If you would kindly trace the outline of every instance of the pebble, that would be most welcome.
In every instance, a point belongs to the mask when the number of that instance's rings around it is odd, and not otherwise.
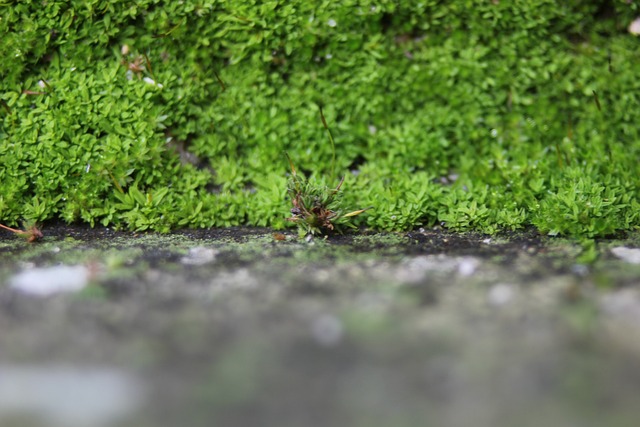
[[[9,286],[13,289],[23,293],[36,296],[45,297],[59,293],[76,292],[81,290],[88,284],[90,277],[90,272],[88,268],[82,265],[74,266],[59,265],[53,267],[26,269],[9,279]]]
[[[209,248],[201,246],[190,248],[188,254],[181,259],[181,263],[188,265],[202,265],[210,263],[214,261],[216,257],[219,253],[219,251],[213,248]]]
[[[634,264],[640,264],[640,249],[636,248],[629,248],[623,246],[619,247],[615,247],[610,250],[613,255],[624,261]]]

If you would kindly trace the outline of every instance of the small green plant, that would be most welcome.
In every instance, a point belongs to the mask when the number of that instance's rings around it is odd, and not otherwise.
[[[300,228],[300,235],[307,235],[332,231],[343,225],[355,227],[350,221],[351,218],[361,214],[372,207],[343,213],[341,195],[341,187],[344,181],[344,176],[335,188],[330,188],[320,183],[317,183],[298,174],[291,159],[287,154],[287,158],[291,168],[291,176],[288,183],[287,191],[293,205],[291,212],[292,216],[286,219],[297,224]],[[332,176],[335,170],[335,144],[321,108],[320,113],[323,124],[328,133],[332,148]]]
[[[338,227],[344,225],[355,227],[348,219],[361,214],[371,207],[344,213],[341,207],[341,188],[344,178],[342,178],[336,188],[332,189],[320,184],[313,182],[298,174],[291,160],[288,156],[292,172],[287,190],[293,206],[291,210],[292,216],[285,219],[298,224],[302,235],[320,233],[334,230]]]
[[[16,229],[0,224],[0,228],[2,228],[20,236],[26,239],[30,243],[40,240],[43,236],[42,232],[39,229],[35,224],[25,226],[25,230]]]

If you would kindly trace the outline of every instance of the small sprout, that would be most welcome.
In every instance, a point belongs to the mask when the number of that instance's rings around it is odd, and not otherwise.
[[[293,206],[290,211],[292,216],[285,219],[297,224],[303,234],[313,234],[334,231],[337,226],[345,225],[353,227],[348,219],[364,212],[370,208],[362,209],[342,214],[341,203],[341,187],[345,178],[341,179],[336,188],[329,188],[325,186],[316,184],[298,174],[291,160],[287,155],[292,171],[287,190]]]
[[[0,228],[2,228],[12,232],[20,236],[26,238],[27,242],[32,243],[39,240],[43,238],[43,234],[35,224],[25,227],[25,230],[14,229],[1,224],[0,223]]]
[[[298,174],[292,161],[287,153],[287,158],[291,168],[291,175],[287,187],[287,191],[293,206],[290,211],[292,216],[285,219],[297,224],[300,228],[301,234],[312,235],[318,233],[334,231],[337,227],[344,225],[355,227],[348,219],[359,215],[372,207],[344,213],[341,206],[341,187],[344,181],[344,177],[341,178],[336,188],[329,188],[321,184],[317,184]],[[322,122],[329,136],[333,151],[332,174],[335,166],[335,144],[321,108],[320,110]]]

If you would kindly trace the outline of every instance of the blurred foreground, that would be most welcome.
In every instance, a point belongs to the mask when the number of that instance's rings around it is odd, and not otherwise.
[[[344,236],[307,242],[261,230],[223,230],[164,235],[133,235],[103,230],[61,228],[49,230],[42,243],[30,245],[7,236],[0,240],[0,424],[5,427],[226,426],[306,427],[343,426],[449,426],[453,427],[552,426],[635,426],[640,418],[640,269],[633,242],[599,241],[599,259],[589,267],[576,262],[580,249],[568,242],[521,234],[502,239],[427,231],[401,235]]]

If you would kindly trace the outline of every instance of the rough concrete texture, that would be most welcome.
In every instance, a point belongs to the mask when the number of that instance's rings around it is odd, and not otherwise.
[[[512,426],[635,426],[640,416],[640,266],[635,264],[636,240],[597,242],[598,259],[587,265],[579,263],[581,247],[571,242],[524,233],[496,237],[425,230],[402,234],[363,234],[304,240],[262,229],[236,229],[180,232],[167,235],[133,234],[59,226],[48,229],[42,242],[30,244],[8,235],[0,239],[0,424],[4,426],[264,426],[268,427],[383,426],[507,427]]]

